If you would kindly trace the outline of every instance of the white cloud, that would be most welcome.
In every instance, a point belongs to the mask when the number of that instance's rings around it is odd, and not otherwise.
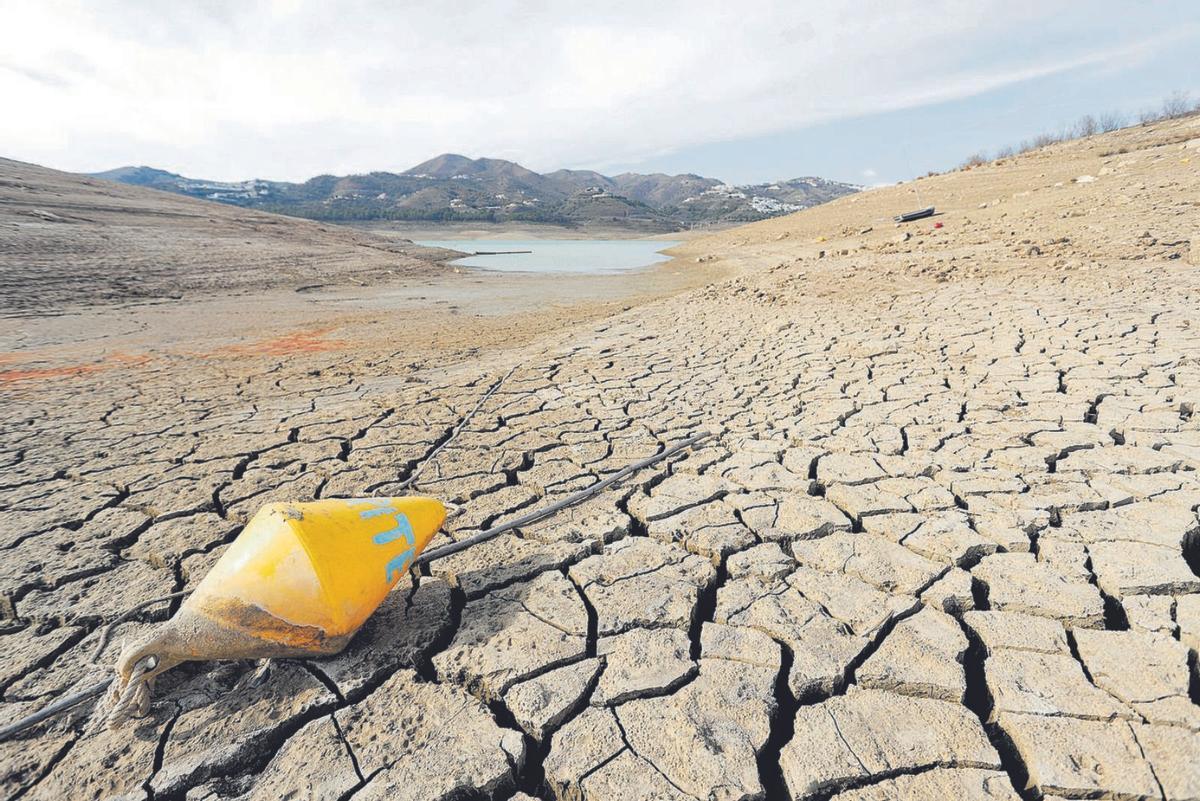
[[[712,1],[607,3],[592,9],[541,2],[441,3],[299,0],[191,4],[0,0],[0,84],[7,120],[0,128],[0,154],[67,169],[91,170],[142,162],[200,177],[301,179],[320,173],[402,168],[444,151],[507,156],[536,169],[628,163],[680,147],[788,130],[843,117],[941,102],[1061,71],[1140,57],[1155,43],[1149,39],[1029,55],[1027,32],[1044,29],[1056,12],[1043,2],[989,0],[966,4],[942,0],[823,4]]]

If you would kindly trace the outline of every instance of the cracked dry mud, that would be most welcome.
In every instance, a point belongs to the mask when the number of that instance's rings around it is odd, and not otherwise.
[[[150,715],[118,733],[88,728],[85,709],[0,745],[2,794],[29,799],[519,798],[568,799],[1200,798],[1200,415],[1200,121],[1196,118],[1069,143],[1000,164],[922,181],[946,223],[893,227],[885,215],[913,206],[911,186],[874,191],[801,214],[687,242],[682,258],[717,257],[731,278],[519,347],[410,370],[402,357],[343,350],[205,361],[178,354],[117,370],[9,383],[2,409],[0,716],[8,722],[107,674],[90,660],[101,623],[141,600],[194,585],[262,502],[393,492],[512,365],[518,366],[461,434],[422,471],[419,488],[466,507],[441,536],[456,539],[564,495],[700,429],[720,436],[565,513],[439,563],[399,587],[343,654],[333,659],[280,661],[260,685],[238,685],[254,666],[194,664],[163,676]],[[111,663],[121,643],[170,611],[153,609],[123,628],[101,662]]]

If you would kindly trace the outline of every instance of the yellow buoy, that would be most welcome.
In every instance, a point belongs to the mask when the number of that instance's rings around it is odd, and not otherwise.
[[[306,503],[276,503],[262,507],[174,615],[146,641],[122,654],[117,670],[127,682],[136,662],[154,656],[151,676],[187,660],[234,659],[337,654],[375,610],[437,532],[445,518],[445,507],[433,497],[328,499]]]

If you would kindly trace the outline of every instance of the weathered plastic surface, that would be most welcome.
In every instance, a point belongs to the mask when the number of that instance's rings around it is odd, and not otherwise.
[[[135,662],[153,653],[159,660],[154,675],[187,660],[233,659],[335,654],[340,651],[375,610],[436,533],[445,519],[445,507],[433,497],[335,499],[304,503],[276,503],[262,507],[175,614],[144,643],[122,654],[118,670],[127,679]]]

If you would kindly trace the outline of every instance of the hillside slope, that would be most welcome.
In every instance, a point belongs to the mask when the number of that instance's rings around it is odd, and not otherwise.
[[[814,292],[856,293],[865,299],[901,281],[999,281],[1009,272],[1084,281],[1101,269],[1124,269],[1132,275],[1152,263],[1196,265],[1200,257],[1200,116],[1139,127],[1057,144],[1013,158],[852,195],[800,213],[764,221],[688,241],[680,252],[757,265],[774,258],[788,261],[786,268],[777,265],[776,280],[792,282],[804,277],[828,279],[805,285],[796,282],[785,296],[801,301]],[[911,224],[895,224],[893,215],[930,205],[936,206],[938,216]]]
[[[377,282],[438,269],[430,262],[444,253],[348,229],[259,212],[57,171],[0,158],[0,308],[9,313],[68,304],[168,297],[198,293],[233,293],[272,287],[308,284]]]

